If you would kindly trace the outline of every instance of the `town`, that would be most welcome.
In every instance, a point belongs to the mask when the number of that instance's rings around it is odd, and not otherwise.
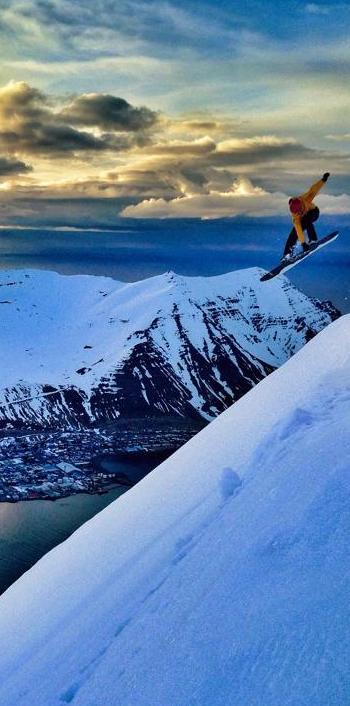
[[[77,493],[102,493],[118,484],[129,485],[133,484],[128,475],[102,464],[104,459],[113,459],[116,454],[162,454],[168,455],[179,447],[198,431],[197,425],[178,421],[174,424],[164,424],[162,420],[144,419],[118,423],[108,428],[52,430],[26,432],[6,429],[1,431],[0,440],[0,502],[15,502],[23,500],[46,499],[53,500]]]

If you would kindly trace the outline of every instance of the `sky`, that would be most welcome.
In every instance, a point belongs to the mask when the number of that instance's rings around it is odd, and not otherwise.
[[[327,170],[332,175],[317,203],[326,214],[350,214],[350,95],[348,84],[350,57],[350,5],[346,2],[256,1],[210,0],[195,1],[85,0],[0,0],[0,225],[110,227],[126,218],[217,218],[246,215],[256,217],[286,214],[288,197],[303,192]]]

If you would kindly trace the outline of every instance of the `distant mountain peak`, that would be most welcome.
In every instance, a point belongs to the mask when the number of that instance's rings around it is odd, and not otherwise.
[[[285,278],[277,278],[270,283],[260,283],[260,269],[251,268],[212,277],[188,277],[169,272],[133,283],[123,283],[105,277],[85,276],[68,276],[46,271],[4,271],[0,273],[1,312],[4,335],[0,339],[2,366],[0,401],[0,425],[30,426],[81,425],[107,421],[122,416],[175,414],[186,417],[200,417],[210,420],[239,398],[267,374],[284,362],[339,314],[330,304],[310,299],[298,290]]]

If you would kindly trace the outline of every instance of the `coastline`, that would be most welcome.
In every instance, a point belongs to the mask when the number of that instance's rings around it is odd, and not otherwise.
[[[30,487],[18,487],[14,496],[8,496],[0,499],[0,503],[14,503],[47,500],[53,502],[76,495],[104,495],[114,489],[121,487],[130,488],[140,480],[175,451],[177,447],[158,450],[144,450],[122,451],[111,454],[102,454],[93,458],[90,465],[84,468],[84,475],[82,479],[77,481],[68,487],[60,486],[56,484],[50,488],[51,492],[38,488],[34,490]],[[82,485],[83,479],[87,485]]]

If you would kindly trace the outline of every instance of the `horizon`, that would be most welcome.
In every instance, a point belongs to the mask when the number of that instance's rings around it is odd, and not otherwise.
[[[289,227],[288,219],[246,219],[197,220],[157,220],[135,221],[127,228],[120,226],[114,229],[51,229],[9,228],[1,230],[0,241],[0,269],[37,269],[52,270],[64,274],[86,274],[110,277],[119,281],[130,282],[137,281],[172,270],[182,276],[215,276],[236,270],[257,267],[268,270],[278,262]],[[348,274],[350,262],[348,239],[350,235],[350,218],[324,217],[319,228],[320,237],[340,225],[340,237],[332,244],[288,272],[287,276],[297,287],[310,296],[323,300],[330,300],[343,313],[350,312],[350,283]]]

